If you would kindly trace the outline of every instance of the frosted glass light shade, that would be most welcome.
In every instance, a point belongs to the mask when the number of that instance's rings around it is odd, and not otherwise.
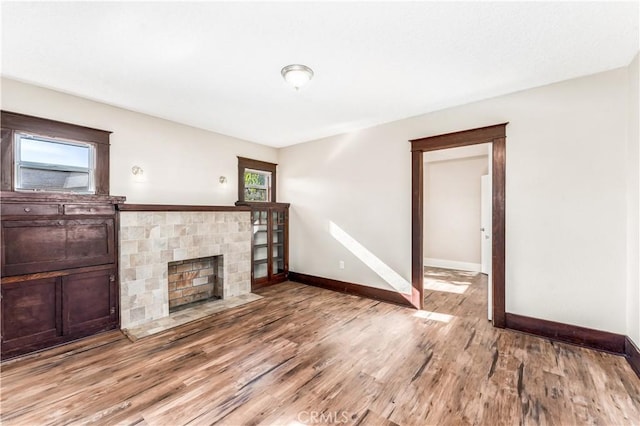
[[[282,68],[281,73],[285,81],[292,86],[297,90],[311,80],[314,74],[312,70],[308,67],[304,65],[298,64],[292,64]]]

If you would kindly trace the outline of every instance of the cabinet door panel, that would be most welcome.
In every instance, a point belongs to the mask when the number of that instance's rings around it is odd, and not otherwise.
[[[67,245],[66,243],[67,256],[71,258],[76,257],[100,258],[102,256],[109,254],[109,228],[102,220],[98,223],[84,224],[80,226],[71,226],[67,228],[66,233]]]
[[[114,328],[117,323],[117,309],[115,277],[115,269],[109,269],[98,271],[70,275],[62,278],[62,304],[63,328],[64,334],[78,336],[91,334],[99,330]]]
[[[60,325],[60,319],[57,314],[58,297],[56,277],[2,285],[2,341],[3,351],[29,345],[37,345],[37,343],[54,339],[61,334]]]
[[[115,236],[114,219],[109,218],[71,220],[67,219],[55,220],[11,220],[2,222],[2,276],[17,275],[50,271],[87,266],[106,264],[115,262]]]
[[[28,263],[45,263],[61,261],[65,259],[65,251],[62,245],[66,237],[66,231],[64,227],[58,226],[56,221],[50,225],[48,223],[53,221],[46,221],[48,226],[32,226],[31,222],[14,222],[16,226],[3,226],[3,238],[5,249],[5,261],[4,268],[11,270],[15,266]],[[6,222],[2,225],[11,225]]]

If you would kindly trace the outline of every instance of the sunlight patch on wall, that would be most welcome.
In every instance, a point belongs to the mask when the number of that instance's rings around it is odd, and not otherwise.
[[[344,246],[348,250],[398,292],[409,294],[411,293],[411,284],[372,253],[332,221],[329,221],[329,227],[330,235]]]

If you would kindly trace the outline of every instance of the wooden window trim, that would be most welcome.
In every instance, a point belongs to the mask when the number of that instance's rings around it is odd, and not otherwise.
[[[271,172],[271,198],[270,202],[276,202],[277,199],[276,194],[276,174],[277,164],[243,157],[238,156],[238,201],[244,202],[244,177],[245,169],[251,169],[260,171]]]
[[[2,129],[0,147],[0,191],[15,191],[14,172],[14,148],[15,144],[14,139],[15,132],[24,132],[49,137],[89,143],[94,144],[96,149],[95,180],[95,195],[109,195],[109,170],[110,164],[109,153],[111,132],[72,124],[28,115],[5,111],[0,111],[0,120]]]
[[[505,216],[506,128],[507,122],[497,125],[411,140],[412,162],[412,296],[412,306],[422,310],[424,306],[423,225],[423,208],[424,192],[423,175],[424,171],[423,152],[486,143],[492,143],[492,269],[493,311],[492,320],[495,327],[504,328],[506,324],[505,301],[505,243],[506,237]]]

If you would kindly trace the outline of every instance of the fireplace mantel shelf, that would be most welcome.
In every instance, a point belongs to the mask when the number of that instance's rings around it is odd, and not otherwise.
[[[204,211],[213,212],[238,212],[249,211],[252,209],[247,206],[218,206],[196,205],[171,205],[149,204],[128,204],[120,203],[116,205],[119,211],[142,212],[173,212],[177,211],[182,212],[200,212]]]

